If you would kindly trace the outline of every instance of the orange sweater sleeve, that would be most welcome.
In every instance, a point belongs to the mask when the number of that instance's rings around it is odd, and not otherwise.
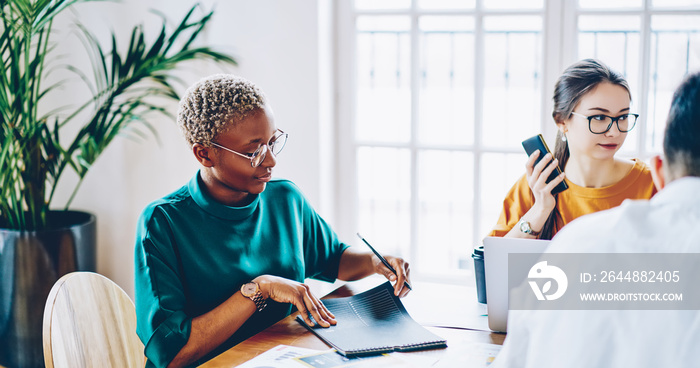
[[[617,183],[606,187],[598,188],[587,188],[579,186],[565,179],[570,188],[559,194],[556,208],[558,212],[557,222],[555,226],[555,233],[562,227],[580,216],[612,208],[618,206],[626,199],[650,199],[656,192],[648,166],[635,158],[633,167],[627,175]],[[534,197],[530,189],[524,174],[510,190],[503,202],[503,209],[496,225],[487,236],[504,236],[516,225],[519,220],[534,204]]]
[[[488,235],[491,236],[503,237],[515,226],[520,219],[534,204],[534,197],[529,187],[526,176],[524,174],[513,186],[505,197],[501,214],[496,225]]]

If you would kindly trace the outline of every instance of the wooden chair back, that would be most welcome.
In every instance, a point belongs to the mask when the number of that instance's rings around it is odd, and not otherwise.
[[[104,367],[143,367],[145,360],[143,353],[144,347],[136,333],[136,317],[134,304],[126,293],[114,282],[99,274],[88,272],[73,272],[62,277],[54,285],[46,302],[43,325],[43,349],[46,368],[63,367],[77,368]]]

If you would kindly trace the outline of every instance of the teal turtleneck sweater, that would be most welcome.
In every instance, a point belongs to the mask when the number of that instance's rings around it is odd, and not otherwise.
[[[270,274],[302,282],[308,277],[332,282],[337,276],[340,258],[347,245],[340,242],[334,231],[315,211],[293,183],[286,180],[271,180],[263,192],[255,197],[249,205],[242,207],[231,207],[220,204],[207,194],[198,172],[189,183],[173,193],[148,205],[140,217],[137,230],[135,250],[135,303],[138,323],[137,332],[144,345],[149,367],[165,367],[188,341],[192,319],[213,309],[239,290],[241,285],[260,275]],[[268,307],[261,312],[256,312],[229,340],[198,363],[208,360],[290,314],[293,306],[268,301]]]

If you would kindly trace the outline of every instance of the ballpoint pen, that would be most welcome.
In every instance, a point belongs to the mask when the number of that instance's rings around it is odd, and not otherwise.
[[[396,275],[398,276],[397,272],[396,271],[388,262],[384,257],[375,250],[375,248],[370,245],[358,232],[357,235],[372,251],[387,268]],[[404,286],[405,286],[410,290],[412,290],[412,288],[405,280],[404,282]]]

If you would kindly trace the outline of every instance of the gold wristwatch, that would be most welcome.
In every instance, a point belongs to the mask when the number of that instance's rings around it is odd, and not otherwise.
[[[518,226],[521,232],[522,232],[529,235],[535,236],[539,236],[540,232],[538,231],[534,231],[531,227],[530,223],[524,220],[525,219],[520,219],[520,220],[516,226]]]
[[[246,283],[241,286],[241,294],[246,297],[252,300],[255,304],[258,312],[262,311],[267,305],[266,300],[263,296],[258,284],[252,281],[247,283]]]

